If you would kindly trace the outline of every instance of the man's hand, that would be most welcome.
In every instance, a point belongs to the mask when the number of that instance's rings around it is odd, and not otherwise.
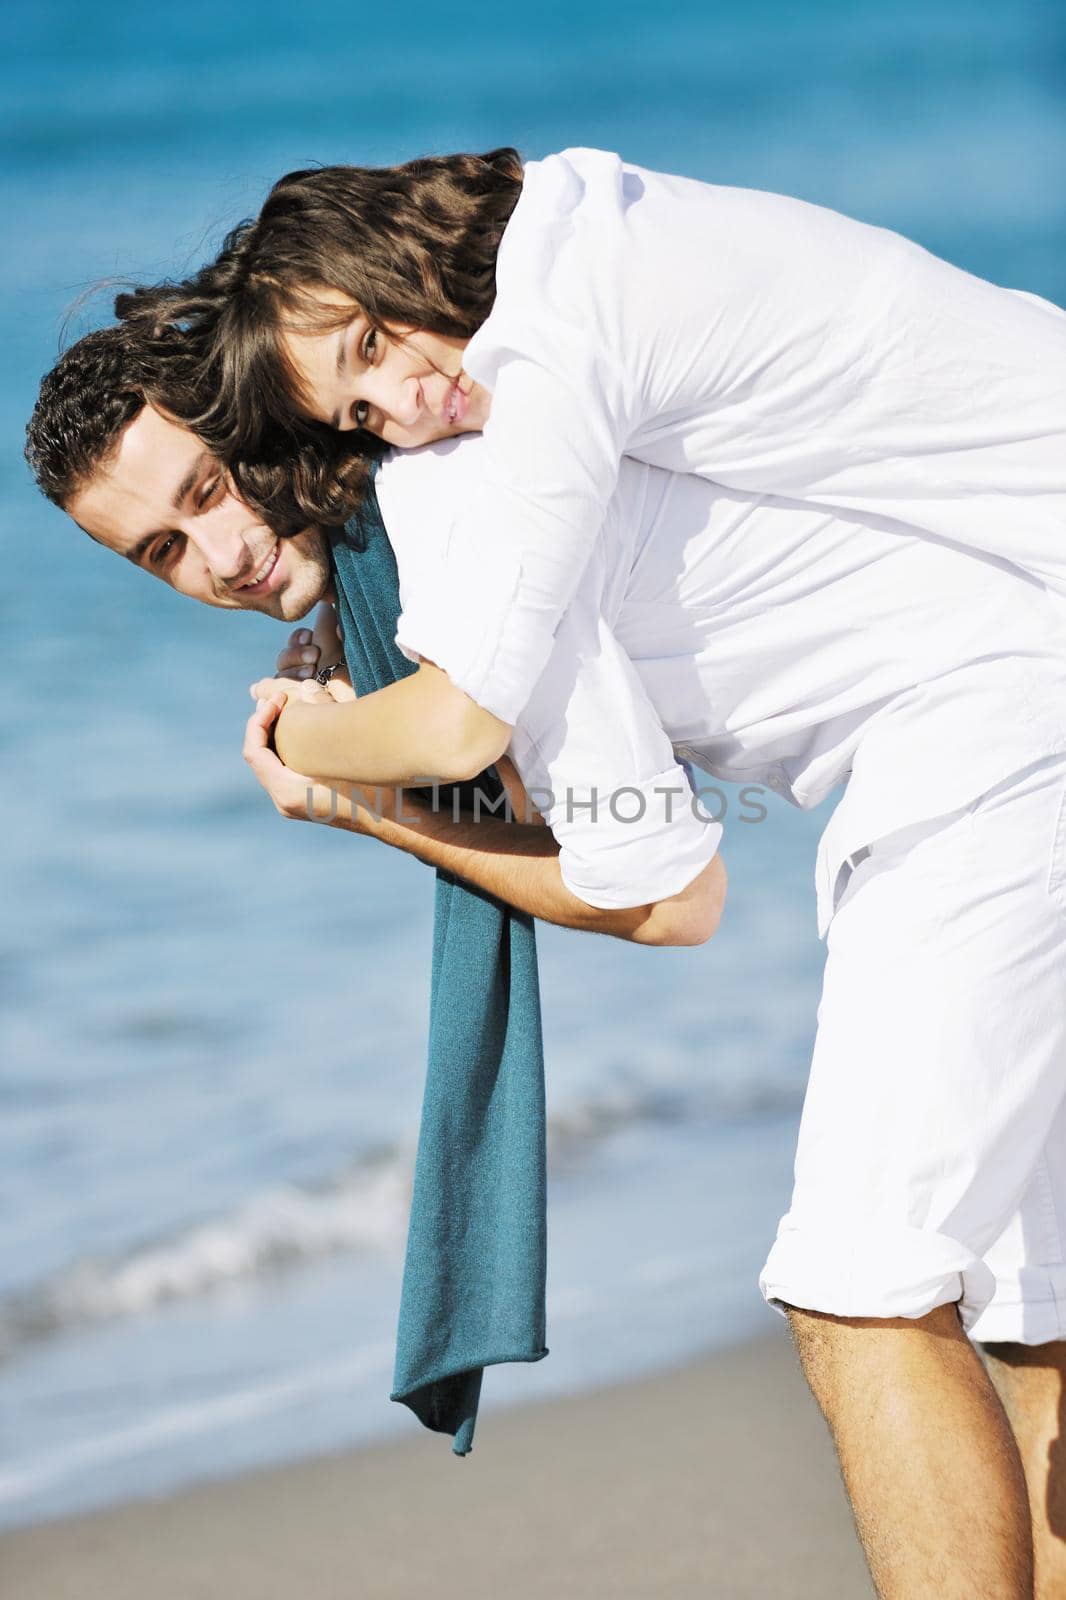
[[[271,729],[281,709],[277,699],[260,699],[246,726],[242,754],[257,780],[270,796],[279,814],[291,820],[317,821],[360,832],[369,812],[378,817],[390,815],[395,795],[388,788],[371,790],[347,783],[334,786],[315,781],[286,767],[271,747]]]
[[[321,658],[321,648],[314,642],[311,629],[304,627],[292,631],[284,648],[278,654],[275,665],[275,677],[302,680],[314,677],[318,669]]]
[[[276,675],[302,679],[315,675],[321,663],[328,666],[344,660],[343,640],[334,606],[328,602],[322,602],[317,609],[312,629],[305,626],[295,629],[276,660]]]
[[[317,610],[313,630],[305,627],[294,630],[275,661],[275,677],[299,680],[314,678],[321,666],[335,667],[334,677],[351,686],[344,660],[343,642],[333,605],[323,602]]]
[[[359,832],[360,810],[372,812],[376,818],[396,815],[397,792],[387,787],[371,788],[345,783],[334,785],[320,783],[285,766],[271,745],[271,730],[280,712],[282,695],[276,692],[274,698],[261,698],[247,724],[242,754],[262,787],[268,792],[280,814],[291,820],[317,821],[352,827]],[[546,826],[543,816],[532,804],[509,757],[500,757],[494,765],[509,797],[514,822]],[[352,824],[345,821],[351,814]]]
[[[335,668],[326,686],[316,683],[306,692],[292,697],[315,703],[324,699],[317,691],[324,687],[326,696],[338,702],[355,698],[343,656],[343,644],[334,607],[324,601],[317,610],[313,631],[305,626],[294,630],[276,660],[274,677],[260,680],[249,689],[254,699],[273,698],[280,692],[288,696],[294,682],[313,682],[321,664]]]

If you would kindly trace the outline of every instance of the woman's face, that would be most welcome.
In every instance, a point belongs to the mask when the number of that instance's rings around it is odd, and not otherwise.
[[[393,328],[387,333],[372,327],[356,304],[337,291],[323,290],[319,298],[322,305],[351,310],[351,321],[326,333],[286,330],[281,334],[284,350],[297,375],[304,394],[303,414],[341,430],[364,428],[396,447],[414,447],[464,432],[482,430],[489,412],[491,395],[462,372],[462,356],[468,341],[415,329]]]

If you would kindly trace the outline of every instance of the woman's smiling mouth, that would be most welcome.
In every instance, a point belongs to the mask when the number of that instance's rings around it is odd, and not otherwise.
[[[447,397],[444,410],[444,419],[448,424],[453,426],[462,423],[467,411],[469,402],[468,397],[461,389],[457,380],[450,390]]]

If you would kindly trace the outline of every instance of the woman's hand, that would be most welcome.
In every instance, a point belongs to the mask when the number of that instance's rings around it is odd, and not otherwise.
[[[250,696],[257,702],[267,700],[275,703],[279,711],[289,702],[326,703],[332,700],[325,686],[313,679],[301,682],[286,678],[264,678],[252,684],[249,690]]]
[[[338,786],[318,782],[285,766],[271,746],[271,729],[281,709],[277,699],[263,698],[258,701],[256,708],[246,725],[242,754],[257,780],[270,796],[278,813],[288,819],[331,823],[359,830],[361,812],[370,812],[377,817],[391,815],[395,796],[391,789],[371,789],[345,783]]]
[[[386,786],[334,785],[321,782],[287,768],[271,746],[271,730],[281,710],[283,692],[259,699],[255,710],[246,725],[243,755],[260,785],[267,791],[280,814],[288,819],[333,823],[360,831],[360,817],[365,813],[394,819],[403,801],[403,792]],[[546,827],[545,818],[533,807],[516,769],[508,756],[501,756],[494,765],[511,803],[512,821]]]
[[[278,701],[279,709],[290,701],[314,704],[337,703],[354,700],[356,696],[345,669],[341,668],[324,685],[313,679],[300,682],[283,677],[262,679],[250,686],[250,695],[255,700],[268,699]]]

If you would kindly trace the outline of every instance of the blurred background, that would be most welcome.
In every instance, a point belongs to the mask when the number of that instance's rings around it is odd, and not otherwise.
[[[419,1426],[388,1398],[409,1181],[424,1064],[434,879],[418,863],[333,830],[283,824],[239,758],[249,682],[270,668],[286,631],[265,619],[199,609],[95,546],[35,493],[20,454],[38,379],[68,340],[109,318],[106,291],[69,310],[99,280],[184,273],[205,259],[283,171],[315,161],[386,164],[422,153],[515,144],[530,158],[576,143],[608,147],[645,166],[798,195],[899,230],[979,275],[1066,302],[1066,16],[1055,0],[934,0],[639,4],[629,0],[385,7],[194,0],[163,9],[134,1],[8,0],[0,15],[0,191],[8,241],[0,265],[0,510],[4,536],[3,883],[0,1187],[0,1526],[24,1523]],[[540,928],[551,1136],[548,1360],[486,1376],[485,1407],[637,1373],[769,1325],[754,1281],[788,1196],[793,1142],[810,1051],[824,950],[815,936],[813,853],[831,806],[803,815],[766,793],[762,823],[727,790],[728,909],[720,935],[701,950],[634,950],[617,941]]]

